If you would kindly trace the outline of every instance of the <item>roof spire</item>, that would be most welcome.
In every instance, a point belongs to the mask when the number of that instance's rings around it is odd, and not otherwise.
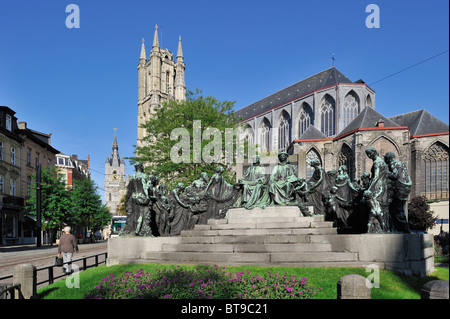
[[[159,48],[159,43],[158,34],[158,30],[157,32],[158,27],[159,26],[155,25],[155,30],[153,42],[153,48]]]
[[[116,135],[117,128],[114,128],[114,135],[113,148],[112,146],[113,150],[118,150],[118,145]]]
[[[146,60],[145,43],[144,45],[145,41],[143,37],[142,39],[142,43],[141,48],[140,58],[141,62],[145,62]],[[143,60],[145,61],[142,61]]]
[[[181,40],[181,36],[179,36],[179,40],[177,54],[177,62],[183,62],[183,56]]]

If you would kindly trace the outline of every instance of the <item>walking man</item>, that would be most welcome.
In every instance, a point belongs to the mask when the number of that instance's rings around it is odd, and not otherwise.
[[[62,254],[64,263],[63,270],[68,275],[72,273],[71,264],[72,258],[74,252],[78,252],[78,248],[77,243],[75,236],[70,233],[71,227],[67,226],[63,229],[64,233],[61,236],[58,247],[58,254]]]

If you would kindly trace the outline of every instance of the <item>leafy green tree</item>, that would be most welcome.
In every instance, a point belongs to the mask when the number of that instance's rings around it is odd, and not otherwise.
[[[84,227],[85,230],[90,230],[94,232],[103,228],[108,223],[111,218],[108,208],[104,205],[103,206],[100,196],[96,193],[97,189],[94,182],[89,179],[85,180],[75,180],[74,184],[74,188],[71,193],[72,205],[71,212],[73,216],[74,225]]]
[[[430,228],[433,228],[436,224],[437,217],[433,215],[435,213],[432,211],[430,211],[430,205],[428,204],[425,196],[418,196],[411,198],[408,204],[408,216],[409,228],[412,230],[426,230]]]
[[[54,167],[50,168],[43,168],[41,170],[41,219],[44,230],[50,231],[60,229],[62,226],[67,224],[72,225],[72,217],[70,213],[71,205],[71,194],[66,190],[65,183],[60,176],[58,176],[57,171]],[[34,183],[32,190],[32,196],[28,203],[29,214],[36,216],[37,214],[36,199],[36,186]],[[36,174],[33,174],[33,180],[36,180]]]
[[[177,183],[182,182],[186,185],[197,179],[203,170],[211,176],[218,164],[230,164],[229,157],[225,158],[226,143],[230,144],[230,139],[226,139],[226,129],[234,129],[240,124],[233,111],[234,102],[228,101],[220,101],[216,98],[211,96],[202,96],[201,91],[197,89],[196,93],[189,91],[185,101],[171,100],[155,110],[154,116],[143,126],[146,130],[148,136],[143,140],[149,143],[145,146],[136,148],[135,157],[130,158],[132,163],[140,162],[146,165],[145,171],[157,176],[172,189]],[[173,150],[182,138],[173,138],[172,131],[181,129],[189,134],[187,157],[183,162],[177,162],[173,160]],[[226,169],[223,175],[228,181],[232,181],[233,177],[231,171]],[[222,149],[218,150],[209,147],[212,141],[219,142]],[[221,155],[212,162],[205,159],[205,155],[212,155],[217,154]],[[232,139],[235,146],[236,135]],[[195,151],[201,150],[201,154]]]

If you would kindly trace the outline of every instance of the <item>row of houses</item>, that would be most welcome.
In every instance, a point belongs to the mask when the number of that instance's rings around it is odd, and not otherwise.
[[[0,245],[30,244],[35,242],[36,238],[35,229],[35,218],[27,213],[26,204],[31,197],[32,186],[35,181],[34,175],[38,164],[42,167],[57,167],[58,173],[66,182],[67,190],[73,188],[73,180],[89,178],[89,160],[79,160],[77,155],[67,155],[51,146],[51,134],[39,132],[28,127],[27,122],[18,122],[15,111],[6,106],[0,106]]]

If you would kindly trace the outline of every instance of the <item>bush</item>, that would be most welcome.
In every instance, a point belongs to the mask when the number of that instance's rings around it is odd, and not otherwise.
[[[427,230],[425,229],[433,228],[436,224],[437,217],[433,216],[434,211],[430,211],[430,207],[428,204],[425,196],[416,196],[411,199],[408,204],[408,216],[409,228],[412,230]]]
[[[117,275],[111,274],[106,277],[86,295],[84,299],[130,299],[139,298],[162,299],[253,299],[259,298],[270,299],[307,299],[312,298],[322,289],[311,286],[307,278],[298,278],[287,273],[283,275],[273,274],[268,270],[263,276],[249,271],[233,272],[226,271],[225,267],[211,266],[198,267],[194,270],[187,270],[180,266],[159,270],[154,275],[139,269],[135,272],[127,271],[123,274]]]

